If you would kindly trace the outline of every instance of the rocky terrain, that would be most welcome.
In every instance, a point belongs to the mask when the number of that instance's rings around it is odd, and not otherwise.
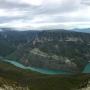
[[[31,90],[27,87],[20,86],[17,82],[15,82],[11,81],[4,78],[1,78],[0,76],[0,90]]]
[[[6,90],[10,89],[8,90],[16,90],[17,87],[17,90],[72,90],[81,89],[83,87],[85,88],[87,85],[87,80],[90,80],[90,74],[82,74],[66,75],[49,75],[43,74],[33,71],[20,68],[17,67],[11,64],[4,61],[1,61],[0,59],[0,89]]]
[[[89,62],[90,56],[90,34],[84,33],[75,32],[71,31],[63,30],[50,30],[46,31],[41,31],[37,34],[35,36],[30,42],[28,42],[20,47],[14,52],[10,55],[5,58],[7,58],[13,60],[15,60],[27,66],[38,67],[47,69],[56,70],[68,71],[75,72],[81,72],[86,64]]]
[[[3,57],[10,54],[16,50],[18,48],[24,44],[28,42],[35,36],[38,31],[20,31],[12,30],[12,28],[0,28],[0,57]]]
[[[90,81],[89,80],[85,80],[83,83],[78,86],[78,89],[72,89],[75,90],[90,90]]]

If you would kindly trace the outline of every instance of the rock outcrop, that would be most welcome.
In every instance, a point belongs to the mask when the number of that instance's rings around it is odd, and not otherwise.
[[[24,87],[20,85],[16,82],[11,81],[4,78],[1,78],[0,76],[0,90],[30,90],[28,87]]]
[[[8,58],[14,60],[19,60],[17,61],[27,66],[38,67],[48,69],[55,70],[59,70],[75,72],[81,72],[86,64],[90,61],[88,61],[90,58],[90,34],[84,33],[75,32],[71,31],[60,30],[52,30],[48,31],[42,31],[37,34],[32,40],[16,50],[16,51],[7,57]]]

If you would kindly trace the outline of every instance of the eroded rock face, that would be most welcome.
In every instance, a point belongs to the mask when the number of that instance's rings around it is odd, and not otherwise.
[[[35,36],[38,31],[18,31],[11,28],[0,28],[0,56],[3,56],[4,57],[12,53],[13,52],[22,45],[28,42]]]
[[[87,78],[83,83],[78,86],[77,89],[72,89],[75,90],[90,90],[90,82]]]
[[[60,31],[55,30],[57,31],[50,30],[52,31],[42,31],[37,34],[29,43],[27,43],[20,48],[19,48],[13,53],[9,56],[8,57],[9,59],[16,60],[24,65],[28,66],[37,67],[48,69],[55,70],[61,70],[68,71],[81,72],[86,64],[89,62],[90,56],[90,34],[82,33],[73,32],[69,31],[62,30]]]
[[[24,64],[26,66],[36,67],[48,69],[55,70],[60,70],[67,71],[78,72],[79,70],[76,65],[75,63],[74,63],[66,57],[60,57],[56,55],[50,55],[41,51],[37,48],[34,49],[29,52],[28,58],[27,55],[24,55],[23,58],[20,59],[20,63]]]

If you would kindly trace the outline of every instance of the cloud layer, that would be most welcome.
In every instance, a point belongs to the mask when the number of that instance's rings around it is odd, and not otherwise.
[[[47,29],[51,27],[56,28],[71,28],[75,26],[76,27],[80,27],[81,25],[86,27],[87,25],[87,28],[90,23],[90,0],[0,0],[0,26],[13,27],[29,27],[31,29],[43,29],[47,28]]]

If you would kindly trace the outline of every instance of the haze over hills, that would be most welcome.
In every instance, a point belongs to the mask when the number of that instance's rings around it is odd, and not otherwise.
[[[90,28],[86,28],[80,29],[76,28],[71,30],[74,31],[79,32],[90,33]]]
[[[0,35],[0,56],[5,56],[10,54],[17,49],[20,45],[24,44],[30,40],[32,37],[33,39],[33,36],[39,31],[19,31],[13,30],[10,28],[1,28]]]

